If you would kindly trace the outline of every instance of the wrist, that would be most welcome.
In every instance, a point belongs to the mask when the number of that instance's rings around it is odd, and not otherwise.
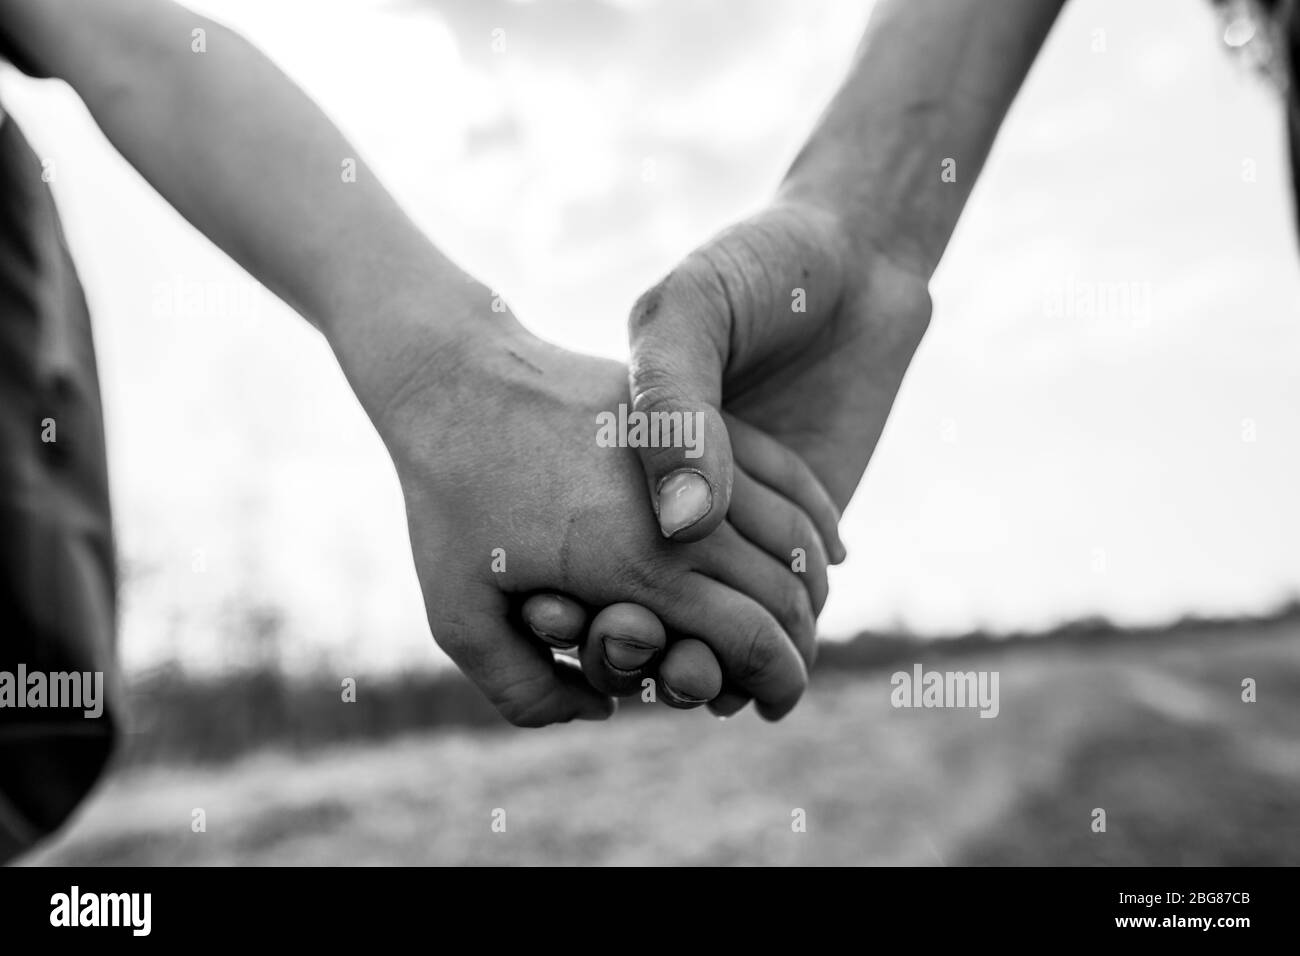
[[[883,259],[927,286],[945,249],[947,235],[927,226],[936,218],[920,206],[925,204],[926,189],[909,181],[903,172],[873,174],[870,185],[854,182],[852,174],[838,175],[838,170],[821,166],[816,159],[802,157],[778,190],[778,201],[812,207],[832,219],[851,263],[857,267]],[[907,164],[882,164],[899,169]]]
[[[993,17],[982,0],[881,0],[875,7],[851,71],[791,167],[783,191],[837,212],[858,245],[883,251],[902,268],[930,280],[992,146],[1001,122],[1059,11],[1063,0],[1004,0]]]
[[[470,279],[455,287],[391,297],[364,316],[356,311],[335,315],[321,327],[349,383],[378,432],[393,453],[415,432],[442,431],[451,425],[473,399],[494,354],[527,334],[492,291]]]
[[[793,211],[801,220],[815,224],[812,233],[819,248],[834,258],[843,302],[870,303],[870,307],[849,310],[867,321],[883,323],[905,338],[918,340],[928,327],[932,309],[929,285],[933,270],[913,253],[913,237],[904,237],[896,233],[885,236],[842,207],[838,208],[815,194],[782,188],[773,207]]]

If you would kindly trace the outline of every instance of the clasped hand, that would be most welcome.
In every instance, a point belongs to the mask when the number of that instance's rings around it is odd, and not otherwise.
[[[785,205],[735,227],[694,253],[636,304],[631,317],[633,367],[563,351],[531,335],[510,315],[491,312],[489,290],[472,286],[456,306],[480,311],[457,325],[468,331],[451,346],[414,326],[368,404],[396,464],[407,506],[412,548],[434,638],[510,722],[522,726],[608,717],[618,696],[637,694],[679,707],[707,706],[724,717],[753,699],[761,716],[776,720],[791,710],[804,692],[815,653],[815,621],[828,596],[827,567],[845,557],[836,528],[840,510],[859,481],[929,312],[924,289],[881,259],[867,261],[837,232],[833,218],[813,208]],[[596,440],[598,416],[630,401],[636,411],[699,415],[704,427],[699,447],[612,447]],[[557,648],[576,648],[579,667],[554,652]]]

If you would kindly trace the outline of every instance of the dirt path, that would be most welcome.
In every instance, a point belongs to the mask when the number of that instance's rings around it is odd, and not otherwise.
[[[374,748],[340,747],[305,756],[267,753],[214,769],[153,769],[115,778],[93,799],[70,829],[27,862],[213,864],[713,863],[958,865],[968,863],[1138,864],[1300,863],[1300,637],[1293,624],[1276,632],[1130,644],[1087,652],[1066,647],[935,660],[935,668],[1000,671],[1001,714],[984,720],[971,710],[897,710],[890,707],[888,671],[819,685],[791,719],[773,727],[748,714],[722,723],[700,713],[661,712],[645,719],[526,732],[438,735],[400,739]],[[1259,681],[1259,702],[1241,702],[1242,677]],[[1106,809],[1107,833],[1091,832],[1092,810]],[[206,814],[206,833],[190,830],[195,807]],[[806,811],[807,832],[792,831],[794,810]],[[505,833],[491,830],[497,809],[505,810]]]

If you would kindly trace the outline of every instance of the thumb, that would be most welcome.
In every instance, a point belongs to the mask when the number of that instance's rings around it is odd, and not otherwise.
[[[631,355],[629,371],[633,413],[642,413],[647,441],[637,443],[652,503],[664,536],[676,541],[697,541],[721,526],[729,505],[733,478],[733,457],[727,430],[720,413],[722,374],[726,362],[729,316],[725,293],[715,273],[692,256],[637,301],[629,321]]]

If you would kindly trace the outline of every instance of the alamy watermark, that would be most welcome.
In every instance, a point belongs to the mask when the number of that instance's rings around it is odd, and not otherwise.
[[[155,282],[153,286],[151,311],[154,318],[185,320],[251,320],[257,317],[261,293],[257,284],[249,280],[206,280],[177,275],[167,280]]]
[[[978,708],[980,718],[995,718],[1000,711],[999,694],[999,671],[957,672],[924,671],[922,665],[917,662],[911,673],[904,671],[895,672],[891,678],[891,705],[896,708]]]
[[[1047,318],[1058,319],[1094,320],[1125,323],[1139,328],[1147,326],[1153,318],[1153,288],[1151,282],[1131,280],[1115,280],[1101,281],[1081,278],[1070,275],[1063,281],[1043,288],[1043,308]]]
[[[704,425],[704,412],[655,412],[629,411],[627,404],[619,404],[617,413],[605,410],[596,415],[597,426],[596,441],[598,447],[661,448],[673,447],[685,448],[685,458],[694,459],[703,456]]]
[[[96,719],[102,716],[104,707],[103,683],[104,677],[103,671],[87,672],[46,672],[37,670],[29,671],[25,664],[19,663],[16,672],[0,671],[0,708],[22,709],[26,708],[81,709],[86,718]]]
[[[148,936],[151,931],[151,892],[100,893],[82,892],[78,885],[72,885],[68,893],[57,893],[51,896],[50,925],[54,927],[119,927],[131,929],[134,936]]]

